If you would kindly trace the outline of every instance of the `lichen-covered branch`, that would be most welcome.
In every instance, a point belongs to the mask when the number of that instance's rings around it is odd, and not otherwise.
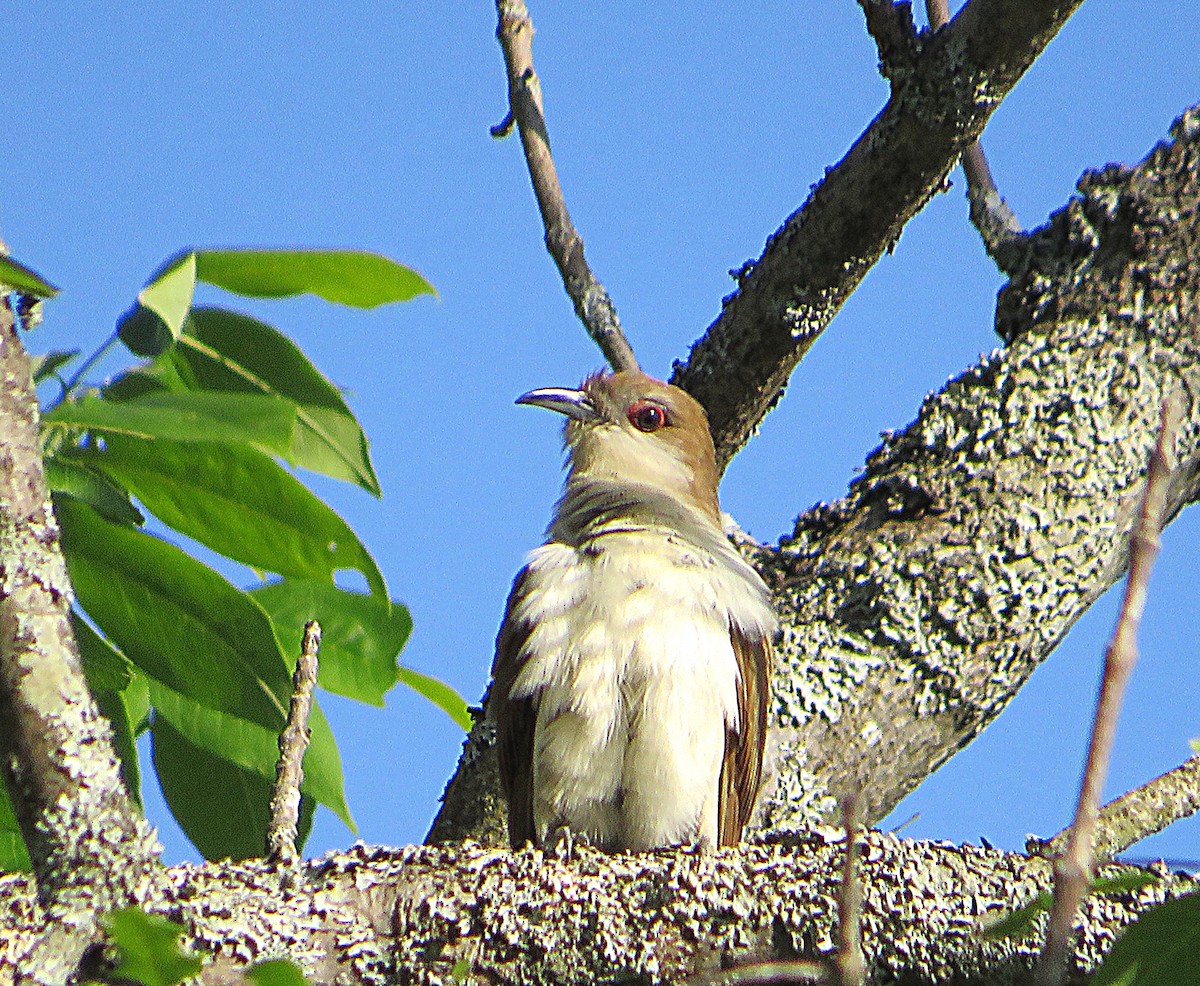
[[[1107,861],[1144,839],[1161,831],[1174,822],[1200,812],[1200,756],[1194,756],[1178,766],[1140,785],[1103,806],[1099,813],[1095,841],[1095,857],[1102,862]],[[1026,842],[1026,851],[1051,858],[1061,854],[1066,846],[1068,829],[1047,840],[1031,838]]]
[[[283,893],[271,866],[260,861],[176,867],[169,872],[181,919],[188,923],[195,945],[210,958],[209,979],[264,957],[291,957],[316,984],[524,984],[664,983],[753,961],[828,960],[834,946],[843,841],[839,831],[789,844],[741,847],[712,855],[681,851],[609,856],[580,846],[567,859],[530,848],[514,853],[475,845],[378,850],[362,847],[307,864],[296,888]],[[977,929],[1050,887],[1049,862],[982,849],[913,842],[878,833],[865,833],[860,864],[864,960],[870,981],[1005,983],[1028,971],[1037,953],[1039,931],[1021,940],[985,940]],[[1166,878],[1141,889],[1088,902],[1074,957],[1081,968],[1091,968],[1111,945],[1114,933],[1155,902],[1197,888],[1190,880]],[[21,876],[0,878],[0,984],[8,984],[27,944],[33,890]]]
[[[913,39],[911,58],[898,39],[887,44],[887,73],[893,89],[888,103],[841,161],[814,188],[806,203],[770,238],[761,256],[738,271],[736,291],[725,299],[720,316],[693,347],[686,363],[677,364],[672,382],[691,392],[707,409],[720,465],[723,469],[781,395],[794,368],[879,257],[898,239],[904,226],[943,185],[962,149],[980,135],[988,118],[1077,7],[1081,0],[971,0],[945,29]]]
[[[1200,238],[1200,114],[1192,110],[1174,125],[1171,139],[1134,169],[1111,167],[1080,180],[1081,194],[1032,237],[1041,265],[1027,269],[1003,290],[997,312],[1012,342],[929,397],[911,426],[886,438],[844,499],[804,514],[778,552],[763,554],[764,568],[775,577],[785,630],[776,680],[775,787],[767,794],[762,821],[770,827],[800,825],[830,815],[838,797],[851,789],[864,792],[868,817],[876,820],[995,717],[1092,602],[1119,578],[1163,398],[1175,396],[1184,409],[1165,504],[1168,519],[1197,494],[1200,463],[1200,271],[1192,261]]]
[[[72,594],[58,540],[58,530],[43,477],[37,403],[27,357],[17,335],[10,309],[0,302],[0,518],[0,749],[4,775],[33,865],[46,918],[39,946],[35,982],[65,982],[92,936],[98,916],[106,910],[150,897],[160,868],[156,835],[134,808],[123,785],[107,721],[101,717],[87,687],[70,625],[69,610]]]
[[[754,551],[756,563],[775,587],[784,629],[773,691],[775,723],[769,738],[768,785],[758,823],[771,830],[833,820],[839,798],[860,791],[865,817],[876,820],[994,719],[1090,604],[1120,577],[1126,562],[1125,536],[1132,521],[1163,396],[1178,395],[1184,409],[1167,501],[1167,519],[1197,494],[1200,459],[1200,270],[1191,259],[1200,251],[1200,112],[1190,110],[1173,128],[1172,137],[1135,169],[1111,167],[1080,180],[1081,195],[1032,235],[1028,262],[998,299],[997,325],[1012,342],[928,397],[912,425],[887,437],[843,500],[807,511],[779,548]],[[497,838],[502,810],[486,725],[474,731],[431,838]]]

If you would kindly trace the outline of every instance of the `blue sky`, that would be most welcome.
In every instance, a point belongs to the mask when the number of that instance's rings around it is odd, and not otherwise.
[[[603,361],[578,325],[547,253],[518,143],[487,136],[506,111],[506,90],[492,4],[281,3],[20,5],[9,13],[8,135],[0,197],[0,233],[15,255],[63,288],[29,348],[94,348],[160,261],[184,246],[319,246],[373,249],[422,270],[441,295],[365,314],[307,301],[243,306],[290,333],[350,399],[371,437],[384,500],[316,478],[312,483],[357,529],[417,624],[404,662],[449,681],[474,703],[482,693],[505,596],[525,551],[538,544],[561,481],[558,421],[512,400],[535,386],[573,384]],[[732,283],[726,272],[751,257],[881,108],[887,94],[855,3],[573,4],[534,1],[535,49],[554,150],[573,216],[645,369],[663,377],[715,316]],[[998,344],[991,327],[998,276],[967,222],[961,175],[935,199],[870,275],[793,377],[785,399],[726,473],[722,505],[759,540],[775,540],[810,503],[839,497],[883,429],[906,425],[924,396]],[[1030,227],[1065,202],[1084,168],[1140,160],[1200,91],[1200,34],[1191,0],[1088,0],[996,114],[984,140],[1002,192]],[[1117,604],[1112,592],[1081,621],[998,722],[896,810],[891,825],[919,813],[905,834],[1020,848],[1026,833],[1053,834],[1073,808],[1102,651]],[[1109,797],[1179,763],[1200,731],[1200,639],[1193,576],[1200,523],[1193,508],[1167,532],[1115,753]],[[462,739],[444,715],[399,686],[383,711],[325,697],[346,765],[348,797],[365,841],[398,845],[423,838]],[[1200,822],[1189,820],[1137,848],[1134,855],[1200,858]],[[146,793],[171,859],[193,858],[147,779]],[[354,836],[322,810],[309,846],[311,853],[348,844]]]

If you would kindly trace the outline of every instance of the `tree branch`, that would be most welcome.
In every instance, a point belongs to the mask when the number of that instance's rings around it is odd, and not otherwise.
[[[546,245],[559,270],[577,315],[614,370],[636,369],[638,364],[621,328],[614,306],[604,286],[597,280],[585,258],[583,241],[576,230],[567,209],[551,152],[544,114],[540,81],[534,70],[532,56],[533,27],[524,0],[496,0],[499,21],[497,35],[504,53],[508,79],[510,110],[503,124],[493,129],[493,136],[507,135],[514,121],[518,127],[527,163],[546,233]]]
[[[161,892],[162,873],[155,833],[134,808],[122,782],[108,722],[99,713],[86,683],[70,623],[71,590],[42,468],[37,402],[27,356],[15,331],[11,309],[0,301],[0,500],[0,751],[4,776],[38,882],[39,896],[48,916],[36,953],[36,982],[64,983],[95,935],[97,915],[115,907],[146,900]]]
[[[782,394],[792,371],[878,258],[897,241],[904,226],[943,185],[962,149],[978,137],[991,114],[1078,6],[1080,0],[972,0],[944,30],[923,38],[912,66],[893,73],[891,98],[841,162],[814,188],[806,203],[770,238],[760,259],[747,263],[737,275],[738,289],[724,300],[722,313],[693,347],[686,363],[677,363],[672,381],[692,393],[707,409],[720,467],[724,468]]]
[[[1144,839],[1163,830],[1175,821],[1191,816],[1200,810],[1200,756],[1194,756],[1182,764],[1115,799],[1100,809],[1095,836],[1095,854],[1098,861],[1105,862]],[[1051,859],[1065,851],[1069,827],[1048,840],[1029,839],[1025,850]]]
[[[1069,942],[1079,905],[1085,895],[1094,870],[1094,842],[1103,785],[1106,778],[1124,692],[1137,658],[1137,635],[1145,605],[1152,566],[1158,552],[1169,483],[1174,467],[1174,440],[1178,410],[1173,401],[1164,398],[1157,442],[1151,455],[1137,519],[1129,538],[1129,571],[1117,625],[1107,649],[1102,680],[1076,812],[1063,855],[1054,860],[1055,885],[1045,947],[1038,964],[1036,979],[1041,986],[1055,986],[1063,980],[1069,956]]]
[[[1009,204],[1000,194],[991,172],[981,141],[976,140],[963,149],[961,163],[967,182],[970,219],[980,234],[986,250],[1003,272],[1016,273],[1015,265],[1026,247],[1026,236]],[[950,19],[948,0],[926,0],[926,12],[931,32],[946,27]]]
[[[362,846],[306,864],[300,884],[283,892],[271,866],[259,860],[172,868],[169,875],[194,947],[213,957],[208,978],[236,971],[258,956],[291,957],[316,984],[442,984],[456,982],[506,984],[551,983],[567,986],[612,982],[667,983],[752,962],[827,963],[835,941],[843,839],[833,832],[775,845],[752,845],[706,855],[683,850],[608,855],[578,844],[569,860],[530,848],[514,852],[471,845],[384,850]],[[862,947],[871,980],[917,984],[1014,982],[1030,969],[1037,953],[1037,938],[987,940],[977,928],[1050,887],[1049,862],[983,849],[916,842],[869,831],[861,835]],[[1088,901],[1075,956],[1082,968],[1097,964],[1118,931],[1155,903],[1197,889],[1196,881],[1170,876],[1135,890]],[[29,946],[32,887],[21,876],[0,876],[0,982],[7,982]]]

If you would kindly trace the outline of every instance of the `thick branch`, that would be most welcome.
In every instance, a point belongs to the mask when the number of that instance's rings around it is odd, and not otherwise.
[[[725,466],[781,395],[793,369],[883,252],[896,242],[904,226],[941,187],[963,148],[980,135],[988,118],[1077,7],[1081,0],[972,0],[944,30],[925,37],[910,66],[892,65],[892,94],[886,106],[838,165],[815,187],[807,202],[771,237],[762,255],[738,272],[738,289],[725,300],[721,315],[693,347],[686,364],[678,364],[672,381],[692,393],[707,408],[721,467]]]
[[[569,215],[551,152],[544,114],[540,82],[533,67],[532,52],[533,27],[524,0],[497,0],[498,26],[497,32],[504,54],[508,78],[510,109],[506,123],[493,130],[494,136],[506,133],[513,121],[517,125],[546,233],[546,245],[559,270],[578,317],[615,370],[636,369],[638,364],[622,330],[611,298],[593,273],[584,255],[584,244]]]
[[[578,846],[568,860],[537,850],[489,850],[476,845],[378,850],[362,847],[308,864],[296,889],[282,893],[272,867],[259,861],[171,869],[180,912],[201,950],[218,958],[209,979],[265,956],[294,958],[316,984],[525,984],[665,983],[754,961],[804,960],[825,963],[833,949],[843,846],[840,832],[783,845],[743,847],[713,855],[681,851],[609,856]],[[877,833],[864,834],[861,861],[863,954],[871,981],[918,983],[1009,983],[1032,966],[1039,939],[987,941],[976,929],[1049,887],[1050,865],[1045,860],[981,849],[912,842]],[[1089,902],[1075,955],[1081,968],[1093,967],[1121,928],[1156,901],[1195,889],[1195,882],[1169,878],[1132,892]],[[0,877],[0,982],[8,982],[28,943],[32,891],[19,877]]]
[[[49,917],[39,950],[38,981],[65,982],[92,936],[99,913],[148,897],[160,872],[155,834],[135,810],[122,783],[108,723],[100,715],[85,680],[69,620],[71,593],[42,467],[37,404],[26,354],[17,336],[9,307],[0,303],[0,513],[0,749],[4,774]]]

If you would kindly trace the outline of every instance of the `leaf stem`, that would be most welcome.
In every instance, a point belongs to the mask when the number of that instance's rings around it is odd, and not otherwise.
[[[111,334],[80,366],[67,382],[62,383],[62,392],[57,399],[46,409],[49,410],[61,403],[80,383],[87,372],[91,370],[112,348],[119,340],[119,328],[116,328]]]

